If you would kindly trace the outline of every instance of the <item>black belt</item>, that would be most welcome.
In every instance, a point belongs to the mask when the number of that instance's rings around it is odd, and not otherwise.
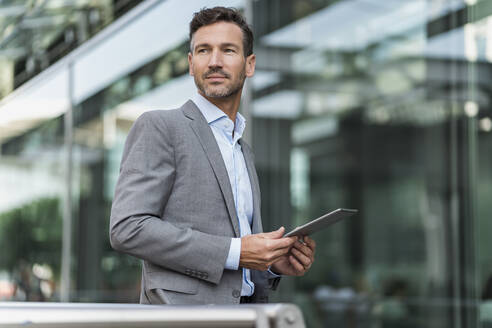
[[[248,296],[241,296],[240,298],[240,302],[241,304],[254,303],[253,298],[254,297]]]

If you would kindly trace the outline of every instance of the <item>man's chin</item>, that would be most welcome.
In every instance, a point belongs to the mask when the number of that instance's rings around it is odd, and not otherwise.
[[[230,91],[231,90],[205,90],[205,96],[212,98],[226,98],[231,96],[232,95]]]

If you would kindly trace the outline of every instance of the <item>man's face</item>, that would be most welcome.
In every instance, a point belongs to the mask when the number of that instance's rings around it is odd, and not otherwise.
[[[255,55],[253,54],[245,58],[243,48],[243,36],[242,31],[236,24],[227,22],[219,22],[199,28],[193,35],[191,52],[188,54],[189,68],[190,75],[194,76],[195,83],[202,95],[212,98],[224,98],[232,96],[239,93],[242,89],[245,78],[253,76],[255,65]]]

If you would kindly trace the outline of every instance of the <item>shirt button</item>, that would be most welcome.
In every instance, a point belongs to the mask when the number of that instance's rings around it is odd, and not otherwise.
[[[232,292],[232,296],[236,298],[239,298],[240,296],[240,291],[238,290],[233,290]]]

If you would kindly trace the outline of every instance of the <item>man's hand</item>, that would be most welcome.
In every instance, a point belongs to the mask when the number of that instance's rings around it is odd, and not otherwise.
[[[291,249],[290,253],[282,257],[271,266],[272,271],[278,274],[297,276],[301,276],[305,274],[310,268],[314,261],[314,256],[316,245],[314,240],[306,236],[303,238],[304,242],[296,241]]]
[[[248,235],[241,238],[241,249],[239,266],[250,269],[265,271],[275,262],[288,253],[293,244],[297,241],[297,237],[282,238],[285,229],[282,227],[279,229],[272,232]]]

